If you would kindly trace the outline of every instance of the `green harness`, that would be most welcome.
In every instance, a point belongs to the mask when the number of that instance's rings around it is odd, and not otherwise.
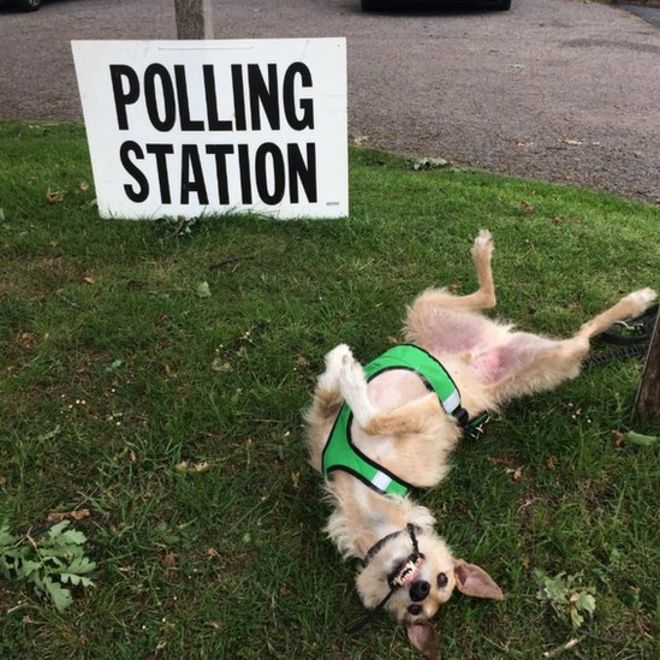
[[[404,481],[360,452],[352,442],[351,425],[353,414],[345,402],[336,419],[323,451],[322,464],[323,473],[326,478],[333,470],[342,470],[351,474],[379,493],[405,496],[412,490],[413,486]],[[389,349],[364,367],[365,376],[369,381],[385,371],[396,369],[406,369],[414,372],[421,378],[428,389],[436,393],[443,408],[447,414],[454,416],[463,427],[476,426],[483,421],[482,415],[472,421],[468,421],[468,414],[461,406],[459,390],[446,370],[436,359],[423,349],[411,344],[403,344]]]

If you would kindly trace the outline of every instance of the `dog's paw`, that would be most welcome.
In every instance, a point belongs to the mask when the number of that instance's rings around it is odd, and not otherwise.
[[[475,258],[483,256],[484,257],[490,258],[494,249],[493,239],[489,230],[481,229],[475,240],[472,249],[472,256]]]
[[[326,371],[336,373],[338,377],[343,362],[346,360],[354,359],[350,348],[345,344],[340,344],[326,354],[325,361]]]
[[[342,364],[346,361],[353,359],[352,353],[349,347],[345,344],[340,344],[327,353],[325,357],[325,363],[326,371],[318,378],[318,387],[331,391],[339,389],[339,381]]]
[[[648,287],[631,293],[626,297],[633,306],[634,310],[633,315],[637,315],[643,313],[657,297],[656,293],[652,288]]]

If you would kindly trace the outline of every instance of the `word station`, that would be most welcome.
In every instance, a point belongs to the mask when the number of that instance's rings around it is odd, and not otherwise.
[[[255,194],[260,202],[273,206],[285,200],[296,204],[304,196],[308,202],[317,202],[317,183],[316,146],[314,142],[282,141],[278,144],[271,139],[255,146],[254,140],[241,142],[240,135],[262,131],[274,132],[286,130],[286,134],[314,129],[314,101],[308,97],[299,98],[300,91],[313,87],[312,74],[303,62],[292,62],[282,72],[276,64],[230,64],[225,86],[218,85],[216,66],[204,63],[198,72],[203,88],[203,109],[191,110],[188,75],[190,68],[177,63],[170,68],[160,63],[149,63],[141,76],[128,64],[109,64],[117,126],[120,131],[130,131],[132,115],[146,112],[150,126],[163,136],[162,140],[140,143],[134,139],[125,139],[119,147],[119,159],[130,181],[123,186],[126,195],[132,202],[141,203],[156,193],[163,205],[195,203],[230,206],[253,203]],[[238,169],[240,183],[234,199],[227,172],[232,167]],[[187,143],[166,139],[170,132],[198,134]],[[157,186],[144,172],[150,158],[157,171]],[[203,134],[208,143],[200,145],[199,134]]]

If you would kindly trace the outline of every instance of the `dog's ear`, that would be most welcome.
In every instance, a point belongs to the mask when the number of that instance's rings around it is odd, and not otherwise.
[[[459,591],[467,595],[485,598],[500,600],[504,600],[504,594],[500,588],[496,583],[483,569],[476,565],[468,563],[461,559],[454,560],[454,573],[456,580],[456,585]]]
[[[422,656],[428,660],[437,660],[440,656],[440,646],[438,637],[434,627],[429,621],[421,621],[407,625],[408,638],[413,646]]]

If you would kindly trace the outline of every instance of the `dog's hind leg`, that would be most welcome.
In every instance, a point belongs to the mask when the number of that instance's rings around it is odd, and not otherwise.
[[[499,402],[526,394],[552,389],[564,381],[576,377],[589,350],[589,339],[603,331],[616,322],[642,313],[656,297],[653,289],[644,289],[627,295],[612,307],[585,323],[573,337],[563,340],[556,340],[521,332],[511,334],[509,342],[494,347],[473,358],[472,367],[477,371],[478,377],[491,388]]]
[[[617,322],[629,318],[637,316],[645,311],[656,298],[656,292],[650,288],[646,288],[631,293],[626,296],[607,310],[596,316],[581,327],[578,335],[588,339],[603,332]]]
[[[451,294],[444,288],[432,288],[428,289],[418,296],[411,306],[408,317],[422,316],[428,312],[428,308],[435,308],[442,306],[465,310],[477,310],[493,308],[496,304],[495,288],[491,265],[492,255],[494,248],[492,236],[488,230],[481,230],[477,237],[475,238],[471,252],[479,285],[477,291],[469,295],[459,296]],[[409,323],[413,322],[409,318]]]
[[[480,287],[474,293],[463,296],[456,296],[443,289],[430,288],[421,293],[409,307],[404,327],[406,340],[418,344],[438,353],[461,353],[469,350],[481,342],[484,335],[492,333],[494,322],[478,313],[478,311],[496,306],[495,288],[491,265],[493,249],[493,242],[490,232],[481,229],[472,246],[472,257]]]

